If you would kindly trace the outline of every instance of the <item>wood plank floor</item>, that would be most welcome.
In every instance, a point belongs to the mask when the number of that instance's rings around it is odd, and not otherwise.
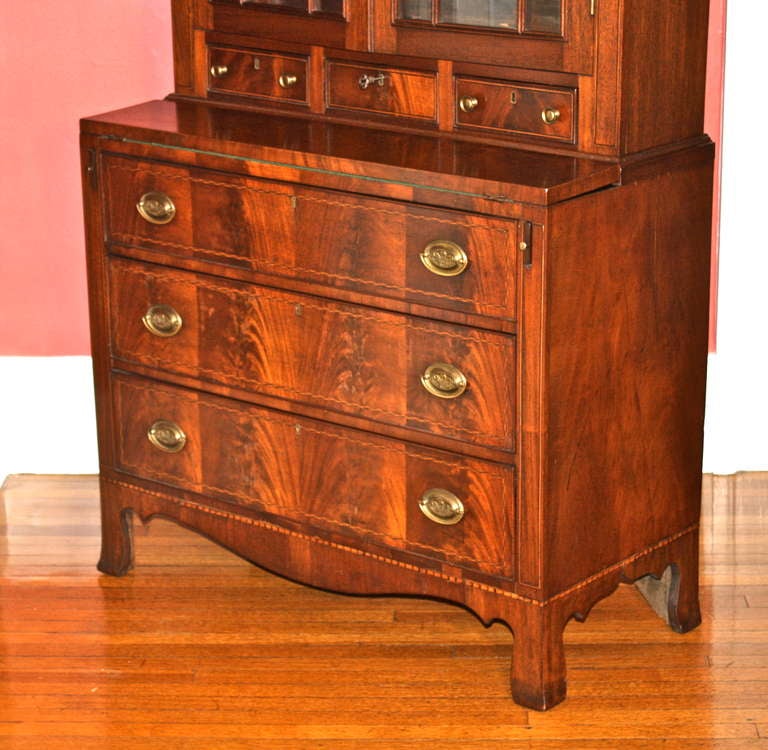
[[[595,608],[585,624],[571,623],[565,632],[570,694],[565,703],[544,715],[517,707],[507,695],[512,636],[499,624],[485,630],[471,614],[450,605],[413,599],[348,597],[312,590],[269,575],[192,533],[160,520],[136,529],[137,569],[121,580],[101,575],[94,569],[99,547],[98,494],[95,477],[12,476],[6,480],[0,504],[0,747],[4,750],[241,750],[260,747],[269,750],[396,750],[536,748],[542,750],[768,748],[768,474],[744,474],[731,477],[705,477],[702,559],[703,626],[686,636],[676,635],[659,620],[632,587],[625,586]]]

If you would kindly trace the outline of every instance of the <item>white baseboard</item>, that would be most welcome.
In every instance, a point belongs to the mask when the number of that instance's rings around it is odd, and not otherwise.
[[[67,357],[0,357],[0,485],[7,474],[24,473],[47,474],[85,474],[98,472],[95,413],[91,369],[91,358],[86,356]]]

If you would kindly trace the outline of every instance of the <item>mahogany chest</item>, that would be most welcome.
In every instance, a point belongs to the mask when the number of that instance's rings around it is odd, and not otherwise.
[[[276,573],[339,592],[433,596],[468,606],[484,621],[503,620],[514,633],[512,696],[522,705],[545,710],[566,697],[563,628],[624,582],[635,581],[672,627],[684,633],[699,623],[697,554],[707,330],[712,144],[702,131],[707,1],[644,2],[632,0],[173,0],[176,91],[166,99],[83,120],[82,141],[91,318],[101,469],[103,547],[99,569],[120,576],[133,566],[129,516],[172,518]]]

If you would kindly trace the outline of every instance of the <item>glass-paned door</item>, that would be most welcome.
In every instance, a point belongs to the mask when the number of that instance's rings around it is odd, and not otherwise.
[[[285,10],[310,16],[336,16],[340,18],[344,18],[344,0],[214,0],[214,4],[227,5],[238,5],[245,8],[279,10]]]
[[[464,26],[503,30],[519,33],[557,35],[562,35],[562,0],[399,0],[397,20],[428,24],[436,26]]]

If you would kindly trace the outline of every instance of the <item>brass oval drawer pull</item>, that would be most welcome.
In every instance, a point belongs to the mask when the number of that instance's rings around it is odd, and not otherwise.
[[[219,78],[224,76],[229,73],[229,69],[227,65],[223,64],[212,64],[210,68],[210,73],[211,77],[215,78]]]
[[[147,221],[154,224],[162,225],[170,223],[174,218],[176,214],[176,208],[172,199],[165,193],[152,191],[148,192],[141,196],[136,206],[137,210],[142,217]]]
[[[186,435],[179,425],[173,422],[165,420],[156,420],[149,428],[147,432],[147,436],[150,442],[157,448],[162,451],[169,453],[178,453],[184,448],[187,439]]]
[[[297,83],[298,79],[296,75],[288,74],[281,74],[278,79],[278,83],[280,87],[285,89],[293,87]]]
[[[421,262],[431,272],[437,275],[449,277],[459,275],[464,272],[468,264],[468,258],[462,247],[452,241],[442,240],[436,240],[426,245],[420,256]]]
[[[461,521],[465,512],[464,503],[453,493],[443,488],[433,488],[426,491],[422,496],[419,502],[419,507],[422,513],[433,522],[443,525],[454,525]]]
[[[465,391],[468,385],[466,377],[458,368],[450,364],[437,362],[429,365],[421,377],[421,382],[424,388],[431,394],[439,398],[452,399],[461,396]]]
[[[459,107],[463,112],[468,113],[472,112],[478,107],[480,102],[478,98],[474,96],[462,96],[459,100]]]
[[[552,124],[559,120],[561,116],[560,110],[551,108],[547,108],[542,111],[542,120],[548,124]]]
[[[366,74],[361,75],[358,80],[358,85],[361,90],[366,90],[371,84],[377,84],[381,87],[383,87],[385,82],[386,77],[383,73],[379,73],[373,76]]]
[[[163,304],[151,306],[142,318],[142,322],[147,329],[154,335],[160,337],[170,337],[174,336],[181,330],[183,322],[181,317],[177,311],[169,305]]]

